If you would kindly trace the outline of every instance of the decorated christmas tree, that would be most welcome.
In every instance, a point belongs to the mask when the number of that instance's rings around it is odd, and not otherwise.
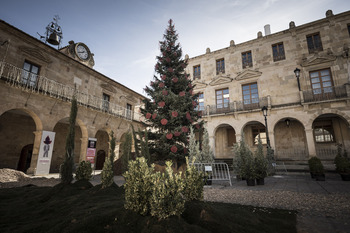
[[[188,74],[184,73],[188,62],[182,58],[182,49],[177,41],[178,35],[175,30],[172,20],[169,20],[169,24],[164,35],[164,40],[160,42],[160,55],[156,57],[157,61],[155,68],[155,75],[149,86],[146,86],[145,91],[150,98],[144,100],[144,108],[140,110],[146,119],[146,123],[154,129],[149,134],[149,145],[151,155],[157,160],[166,160],[170,159],[174,161],[181,162],[185,162],[185,156],[188,156],[188,137],[191,125],[198,131],[202,126],[202,123],[198,121],[200,117],[200,112],[196,111],[197,101],[198,95],[193,94],[193,86]]]

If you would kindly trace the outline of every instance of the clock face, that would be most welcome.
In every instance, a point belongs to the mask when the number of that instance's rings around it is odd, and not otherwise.
[[[86,47],[80,44],[76,47],[77,56],[81,59],[83,60],[87,60],[89,55],[88,51]]]

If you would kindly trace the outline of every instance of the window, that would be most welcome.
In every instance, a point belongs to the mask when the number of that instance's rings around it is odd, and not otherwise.
[[[333,128],[331,120],[328,121],[316,122],[314,127],[314,131],[315,141],[319,143],[326,142],[335,142],[335,140]]]
[[[216,74],[223,73],[225,73],[225,66],[224,59],[220,59],[216,61]]]
[[[320,34],[318,33],[314,33],[316,34],[309,35],[305,38],[307,38],[307,42],[309,53],[313,53],[319,51],[323,51],[322,43],[320,38]]]
[[[126,107],[127,110],[126,115],[128,119],[131,119],[132,115],[132,105],[127,103],[127,109]]]
[[[102,110],[106,112],[108,112],[109,108],[109,106],[110,96],[104,93],[103,92],[103,97]]]
[[[254,125],[253,127],[252,125],[252,129],[253,143],[254,145],[258,145],[259,138],[259,136],[262,143],[263,144],[267,144],[266,133],[265,127],[261,125]]]
[[[244,105],[258,104],[259,102],[258,90],[257,83],[253,83],[251,84],[247,84],[242,86],[243,100]]]
[[[253,66],[252,61],[252,56],[251,51],[247,51],[247,52],[242,53],[242,65],[243,69],[248,67],[252,67]]]
[[[216,93],[216,108],[219,109],[228,108],[229,106],[229,89],[227,88],[228,89],[217,90]]]
[[[311,84],[314,96],[315,95],[326,95],[333,94],[333,86],[332,79],[330,71],[330,69],[323,69],[325,70],[314,71],[310,72],[310,76]]]
[[[34,87],[36,87],[38,79],[39,69],[39,67],[30,63],[26,61],[24,63],[23,70],[21,76],[21,83],[27,86]]]
[[[198,98],[198,105],[196,106],[196,110],[199,111],[204,111],[204,95],[203,93],[199,93]]]
[[[193,73],[194,79],[193,77],[194,81],[196,79],[201,79],[200,65],[196,65],[198,66],[194,66],[193,69]]]
[[[274,62],[278,61],[283,60],[285,59],[285,55],[283,43],[281,43],[283,42],[272,45],[273,57]]]

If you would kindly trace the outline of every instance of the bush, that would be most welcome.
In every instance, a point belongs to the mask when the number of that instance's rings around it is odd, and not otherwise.
[[[112,185],[114,181],[113,179],[114,175],[113,172],[112,165],[111,161],[109,157],[107,157],[104,163],[104,165],[101,174],[101,178],[102,188],[104,188],[108,187]]]
[[[255,157],[255,162],[254,164],[256,176],[257,179],[261,179],[265,178],[268,174],[268,160],[264,157],[263,150],[263,146],[260,138],[259,136],[258,147]]]
[[[308,162],[310,172],[317,175],[321,175],[324,174],[324,168],[323,164],[322,164],[320,159],[317,157],[313,157],[309,159]]]
[[[174,174],[172,168],[172,162],[167,160],[166,165],[166,169],[164,173],[158,172],[153,175],[153,183],[151,201],[150,205],[151,209],[151,215],[156,217],[159,219],[164,219],[170,216],[175,215],[179,216],[183,213],[185,206],[185,199],[181,196],[184,189],[184,183],[181,177],[181,172],[178,174]]]
[[[336,156],[335,161],[336,171],[341,174],[349,174],[350,172],[350,160],[349,162],[348,158],[344,157]]]
[[[246,142],[242,139],[239,144],[235,144],[234,149],[235,158],[233,160],[233,165],[235,170],[242,178],[251,179],[255,179],[256,175],[254,165],[254,158],[252,153],[248,147],[245,143]]]
[[[76,178],[77,181],[83,180],[87,180],[91,179],[92,175],[92,170],[91,163],[88,161],[81,161],[77,169],[75,178]]]
[[[184,192],[183,193],[187,201],[188,200],[202,200],[203,198],[204,177],[204,173],[203,172],[199,172],[195,166],[193,165],[194,161],[190,164],[188,157],[186,157],[187,166],[185,174],[184,188]]]
[[[125,208],[139,213],[145,215],[149,213],[150,207],[150,200],[152,195],[153,189],[153,183],[154,175],[153,173],[154,169],[154,165],[151,167],[148,166],[145,158],[141,157],[133,161],[129,161],[128,170],[123,175],[125,179],[124,190],[125,188]]]

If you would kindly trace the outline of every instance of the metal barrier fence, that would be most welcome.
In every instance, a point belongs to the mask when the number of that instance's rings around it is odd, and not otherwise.
[[[213,181],[227,181],[231,184],[229,185],[232,186],[231,178],[229,170],[228,164],[224,163],[194,163],[194,166],[198,169],[196,170],[204,172],[208,175],[208,179],[206,180]]]

